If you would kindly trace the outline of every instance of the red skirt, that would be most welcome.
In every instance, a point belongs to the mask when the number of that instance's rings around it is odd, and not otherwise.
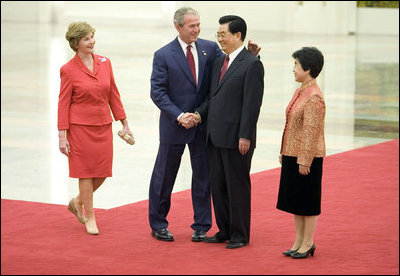
[[[113,142],[112,127],[111,123],[103,126],[93,126],[70,124],[70,127],[67,133],[67,138],[69,142],[71,151],[68,158],[69,164],[69,176],[73,178],[83,178],[112,177],[113,147]]]

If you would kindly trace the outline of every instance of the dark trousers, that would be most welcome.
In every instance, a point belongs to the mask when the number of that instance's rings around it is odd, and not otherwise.
[[[171,205],[171,195],[181,160],[186,144],[168,144],[160,143],[159,149],[151,179],[149,191],[149,219],[150,225],[153,230],[159,230],[168,226],[167,216]],[[188,144],[190,155],[192,170],[192,181],[191,185],[192,199],[192,204],[194,212],[194,223],[190,226],[195,230],[202,230],[207,231],[211,228],[212,220],[211,209],[210,186],[207,158],[207,151],[203,136],[197,135],[193,141]]]
[[[251,161],[254,151],[252,148],[246,155],[241,155],[238,149],[230,149],[220,148],[213,146],[210,140],[207,147],[210,172],[211,191],[216,221],[220,232],[216,234],[218,238],[225,239],[235,242],[249,242],[250,234],[251,191],[250,174]]]

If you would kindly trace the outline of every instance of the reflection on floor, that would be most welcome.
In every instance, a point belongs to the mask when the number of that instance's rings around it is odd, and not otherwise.
[[[247,37],[262,46],[261,59],[265,68],[265,87],[263,103],[259,119],[257,148],[253,157],[252,172],[257,172],[277,167],[281,137],[285,119],[284,111],[294,91],[299,85],[293,79],[291,54],[303,46],[317,46],[325,55],[325,66],[317,80],[325,96],[327,108],[326,121],[326,142],[328,155],[399,138],[399,40],[398,36],[376,36],[312,35],[264,32],[249,29]],[[68,177],[68,161],[58,150],[57,123],[57,108],[59,88],[59,68],[74,55],[64,37],[67,25],[32,24],[1,22],[1,197],[6,198],[60,204],[67,204],[69,199],[78,192],[77,180]],[[95,208],[110,208],[147,199],[149,182],[158,148],[158,121],[159,111],[149,97],[153,52],[176,37],[176,32],[172,26],[143,28],[95,26],[96,30],[96,52],[111,59],[116,80],[136,141],[134,146],[126,145],[115,133],[122,127],[118,121],[113,124],[114,138],[114,161],[113,174],[95,194],[94,201]],[[191,172],[189,156],[186,149],[173,192],[190,188]],[[201,38],[214,40],[215,29],[202,30]],[[279,183],[267,183],[278,187]]]

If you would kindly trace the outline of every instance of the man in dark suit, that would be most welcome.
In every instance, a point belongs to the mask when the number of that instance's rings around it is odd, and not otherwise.
[[[194,211],[194,223],[190,226],[194,230],[191,241],[201,241],[206,238],[206,233],[211,227],[212,220],[211,209],[210,188],[205,137],[205,126],[196,126],[190,114],[198,106],[204,101],[208,93],[212,66],[216,58],[223,54],[215,42],[199,39],[200,24],[198,11],[185,7],[177,10],[174,16],[175,27],[179,34],[177,38],[165,46],[155,52],[153,62],[153,69],[151,77],[151,99],[161,111],[159,124],[160,144],[151,179],[149,193],[149,220],[152,231],[151,235],[161,241],[174,241],[173,236],[167,228],[168,224],[167,217],[171,203],[171,194],[186,144],[189,148],[193,174],[191,187],[192,191],[192,203]],[[255,55],[260,50],[257,44],[248,42]]]
[[[220,26],[217,37],[222,49],[226,54],[215,61],[212,72],[210,87],[210,93],[206,101],[198,107],[195,116],[196,122],[205,121],[207,126],[206,136],[210,174],[211,188],[216,220],[219,230],[213,237],[207,238],[203,241],[210,243],[216,243],[228,241],[226,248],[239,248],[248,244],[250,235],[250,220],[251,192],[250,173],[251,161],[256,144],[256,127],[262,102],[264,86],[264,69],[260,60],[249,52],[243,45],[247,29],[245,21],[237,16],[224,16],[219,19]]]

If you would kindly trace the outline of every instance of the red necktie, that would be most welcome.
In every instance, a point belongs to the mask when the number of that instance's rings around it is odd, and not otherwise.
[[[219,81],[220,83],[224,75],[227,70],[228,65],[229,61],[229,55],[226,55],[226,59],[225,57],[224,61],[221,71],[219,79]]]
[[[191,71],[194,79],[195,84],[197,85],[196,76],[196,72],[194,60],[193,54],[192,54],[190,49],[191,47],[191,45],[188,45],[187,48],[187,60]]]

